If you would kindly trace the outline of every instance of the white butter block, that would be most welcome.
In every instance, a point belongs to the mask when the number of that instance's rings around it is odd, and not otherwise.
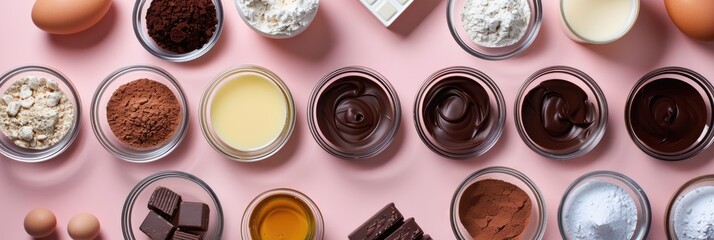
[[[389,27],[406,9],[406,8],[414,2],[414,0],[359,0],[384,26]]]

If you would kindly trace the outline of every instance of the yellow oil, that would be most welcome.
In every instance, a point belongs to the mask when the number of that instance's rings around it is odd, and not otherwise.
[[[315,219],[308,206],[302,201],[290,195],[275,195],[267,198],[257,205],[251,214],[250,225],[251,237],[255,240],[311,240],[314,233],[315,223]]]

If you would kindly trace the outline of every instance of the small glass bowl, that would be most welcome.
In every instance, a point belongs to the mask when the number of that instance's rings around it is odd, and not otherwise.
[[[211,38],[202,48],[186,53],[180,54],[161,48],[150,36],[148,32],[148,28],[146,24],[145,17],[150,6],[152,0],[136,0],[133,10],[132,20],[134,32],[138,40],[141,44],[148,52],[157,57],[172,62],[186,62],[196,59],[208,52],[217,42],[221,34],[223,26],[223,10],[221,0],[212,0],[213,4],[215,5],[217,22],[216,29]]]
[[[515,122],[518,132],[522,139],[532,150],[541,155],[552,159],[561,160],[566,160],[582,156],[591,151],[599,142],[605,134],[608,116],[608,109],[604,94],[598,85],[590,76],[579,70],[571,67],[563,66],[552,66],[540,70],[531,75],[523,84],[518,93],[514,109]],[[545,81],[554,79],[561,80],[565,80],[576,85],[586,93],[589,101],[593,104],[596,116],[586,140],[573,147],[565,149],[550,149],[540,145],[530,137],[525,129],[524,120],[521,112],[523,107],[525,98],[530,91]]]
[[[350,160],[364,159],[373,157],[385,150],[392,142],[399,128],[401,119],[401,108],[399,99],[397,93],[385,77],[373,70],[366,67],[358,66],[349,66],[331,72],[321,79],[312,92],[308,105],[308,124],[311,132],[314,138],[323,149],[334,156]],[[339,146],[329,139],[325,132],[330,131],[336,131],[327,126],[322,126],[319,121],[320,117],[324,115],[323,111],[318,106],[324,93],[334,85],[339,83],[345,78],[351,77],[359,77],[369,81],[379,86],[379,90],[386,94],[387,101],[394,113],[393,119],[389,119],[391,123],[388,128],[376,143],[370,144],[372,146],[360,146],[354,149]],[[369,136],[375,136],[374,131]]]
[[[414,108],[414,118],[417,131],[421,139],[432,151],[443,156],[458,159],[478,156],[486,152],[495,145],[502,133],[505,124],[506,114],[506,106],[501,92],[493,80],[485,74],[473,68],[456,66],[458,67],[451,67],[440,70],[430,76],[422,86],[417,95]],[[488,132],[483,141],[476,146],[469,144],[458,144],[457,149],[450,149],[443,147],[427,125],[426,117],[427,113],[426,110],[430,100],[434,98],[437,91],[441,91],[444,89],[459,89],[466,92],[466,89],[461,86],[448,85],[452,82],[454,78],[467,79],[474,85],[478,85],[486,91],[489,104],[489,115],[488,124],[477,132],[486,131]]]
[[[285,83],[274,73],[266,68],[250,65],[242,65],[227,71],[218,76],[209,86],[205,91],[202,97],[200,105],[199,116],[200,123],[203,134],[206,139],[213,148],[231,159],[241,162],[254,162],[266,159],[279,151],[288,141],[293,132],[296,117],[294,101],[290,91]],[[284,126],[280,134],[269,144],[263,147],[249,151],[240,150],[233,147],[221,139],[213,126],[211,118],[211,106],[215,95],[220,88],[232,80],[240,76],[246,76],[248,75],[255,75],[270,81],[277,87],[278,87],[284,96],[287,108],[287,118]]]
[[[565,239],[570,239],[564,226],[565,216],[564,209],[568,209],[571,203],[570,198],[572,193],[588,182],[595,181],[610,183],[618,186],[625,190],[635,203],[637,210],[637,225],[631,239],[647,239],[651,223],[651,209],[649,201],[643,189],[634,181],[630,178],[620,173],[609,171],[594,171],[586,174],[578,178],[568,187],[563,196],[558,209],[558,225],[561,236]]]
[[[676,191],[669,202],[665,215],[665,230],[666,234],[669,239],[679,239],[675,228],[676,208],[684,196],[692,191],[696,191],[699,187],[710,187],[714,186],[714,175],[705,175],[703,176],[697,177],[688,181]],[[710,216],[711,218],[714,218],[714,216]]]
[[[130,240],[143,239],[150,239],[139,228],[144,219],[151,210],[148,209],[148,202],[154,190],[160,186],[166,187],[180,195],[184,201],[199,202],[205,203],[209,208],[209,221],[207,230],[203,235],[203,239],[213,239],[217,240],[222,238],[224,223],[223,209],[217,196],[213,190],[202,180],[195,176],[184,172],[174,171],[167,171],[154,174],[142,180],[132,189],[127,198],[122,209],[122,231],[124,239]]]
[[[177,80],[168,72],[160,68],[152,66],[135,65],[122,68],[112,73],[104,80],[100,83],[92,99],[90,117],[93,131],[102,146],[115,156],[119,158],[130,162],[141,163],[152,162],[164,157],[172,152],[182,141],[188,131],[189,122],[189,117],[188,104],[183,90]],[[113,93],[121,86],[133,81],[144,78],[156,81],[168,87],[177,99],[181,107],[181,120],[173,136],[162,144],[153,148],[139,149],[131,147],[119,140],[112,131],[108,123],[106,106]]]
[[[561,24],[562,28],[566,35],[574,41],[582,43],[595,44],[605,44],[613,42],[621,38],[628,33],[635,23],[638,17],[640,8],[640,0],[631,0],[633,3],[633,8],[626,24],[619,33],[613,35],[606,39],[589,39],[576,31],[568,22],[566,18],[565,11],[563,6],[565,1],[569,0],[559,0],[559,11],[561,20]]]
[[[448,0],[447,13],[447,20],[449,29],[454,39],[465,51],[474,56],[488,60],[499,60],[506,59],[519,54],[526,50],[535,40],[540,30],[543,14],[541,0],[526,0],[529,5],[531,13],[529,24],[523,37],[516,43],[510,46],[502,47],[484,47],[477,44],[471,39],[464,28],[461,20],[461,16],[465,3],[469,0]]]
[[[528,194],[533,207],[526,227],[521,235],[521,239],[542,239],[545,233],[546,225],[546,208],[544,199],[542,194],[533,181],[525,175],[517,170],[505,167],[488,167],[475,172],[467,177],[458,187],[451,201],[450,212],[451,227],[455,237],[459,240],[469,240],[473,239],[464,227],[459,218],[459,207],[462,195],[467,188],[478,181],[489,179],[501,180],[514,185],[523,190]]]
[[[241,225],[242,239],[247,240],[252,240],[251,233],[250,219],[253,213],[259,205],[265,200],[271,197],[280,195],[289,196],[298,200],[307,205],[315,221],[312,238],[305,240],[322,240],[324,236],[324,223],[322,215],[318,207],[308,196],[303,193],[293,189],[283,188],[279,188],[263,192],[254,199],[251,202],[246,209],[243,216]]]
[[[713,110],[714,106],[714,87],[705,77],[694,71],[689,69],[678,67],[664,67],[648,73],[641,78],[635,85],[629,94],[625,109],[625,121],[628,132],[633,141],[642,151],[655,158],[662,160],[672,161],[683,160],[694,156],[700,153],[709,147],[714,141],[714,131],[712,128],[714,124]],[[705,104],[707,115],[706,124],[700,134],[698,139],[688,148],[678,152],[668,152],[660,151],[650,146],[640,139],[633,128],[633,124],[630,119],[631,119],[633,101],[637,93],[648,84],[657,80],[666,78],[680,80],[688,84],[697,90]]]
[[[306,30],[310,26],[318,12],[319,8],[319,0],[315,0],[317,5],[315,11],[306,17],[308,23],[302,27],[295,32],[291,34],[273,34],[265,32],[259,29],[252,25],[245,15],[243,10],[241,8],[241,4],[239,4],[239,0],[234,0],[237,11],[244,22],[248,26],[253,30],[262,36],[269,38],[276,39],[285,39],[294,37],[300,34]]]
[[[74,117],[72,127],[62,140],[50,147],[42,150],[27,149],[18,146],[4,134],[0,133],[0,153],[5,156],[14,160],[22,162],[42,162],[56,157],[69,148],[78,135],[80,129],[81,115],[81,101],[78,93],[71,81],[65,75],[54,69],[43,66],[23,66],[14,69],[4,74],[0,78],[0,96],[4,94],[12,84],[21,78],[29,76],[44,77],[48,79],[56,80],[58,86],[67,97],[72,104],[74,109]]]

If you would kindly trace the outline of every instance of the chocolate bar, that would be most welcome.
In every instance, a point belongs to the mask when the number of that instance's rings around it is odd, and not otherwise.
[[[179,209],[177,226],[183,230],[189,230],[206,231],[208,226],[209,218],[209,208],[206,204],[202,203],[194,202],[182,202]]]
[[[426,234],[422,236],[421,239],[422,240],[431,240],[433,239],[429,236],[431,235]]]
[[[351,240],[372,240],[383,239],[399,227],[402,223],[404,218],[402,214],[399,212],[394,203],[390,203],[365,222],[358,228],[351,233],[348,237]]]
[[[151,210],[140,226],[140,230],[150,237],[153,240],[165,240],[169,239],[175,230],[174,226],[160,215]]]
[[[154,211],[162,216],[167,220],[171,221],[175,214],[182,200],[180,195],[174,192],[167,188],[159,186],[155,189],[150,198],[148,204],[148,208]]]
[[[385,240],[418,240],[422,238],[423,232],[422,230],[415,221],[414,218],[409,218],[397,229],[387,237],[386,236]]]
[[[183,230],[180,230],[175,232],[173,237],[172,240],[202,240],[202,235],[198,234],[191,233],[182,231]]]

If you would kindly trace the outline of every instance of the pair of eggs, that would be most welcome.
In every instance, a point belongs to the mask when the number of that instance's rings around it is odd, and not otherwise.
[[[27,233],[34,238],[42,238],[47,237],[53,234],[55,230],[57,222],[55,215],[50,210],[43,208],[37,208],[29,212],[24,219],[24,227]],[[68,233],[72,239],[79,240],[93,240],[99,235],[100,225],[98,220],[94,215],[86,213],[81,213],[74,216],[68,223],[67,228]]]

